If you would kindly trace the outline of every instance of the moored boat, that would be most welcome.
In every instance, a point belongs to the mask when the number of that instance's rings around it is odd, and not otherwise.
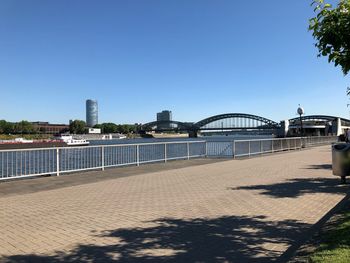
[[[62,134],[59,136],[55,137],[56,139],[61,140],[69,146],[84,146],[89,145],[89,142],[87,140],[83,139],[74,139],[72,135],[66,134]]]

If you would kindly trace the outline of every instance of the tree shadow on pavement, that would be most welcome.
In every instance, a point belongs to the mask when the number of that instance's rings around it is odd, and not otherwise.
[[[330,170],[332,169],[332,165],[330,164],[322,164],[318,165],[311,165],[303,169],[309,169],[324,170]]]
[[[80,244],[74,249],[67,253],[57,252],[53,255],[16,255],[5,258],[5,262],[136,262],[140,263],[157,262],[256,262],[278,262],[278,258],[288,246],[300,238],[301,234],[311,226],[294,220],[278,221],[269,221],[263,216],[250,217],[246,216],[227,216],[212,219],[202,218],[184,220],[182,219],[164,218],[149,222],[153,226],[145,228],[129,228],[104,231],[99,237],[109,237],[112,241],[106,245],[92,245]]]
[[[334,176],[334,178],[326,178],[322,177],[312,178],[302,178],[290,179],[280,183],[272,184],[268,185],[268,184],[259,185],[243,186],[239,187],[229,188],[231,190],[255,190],[260,191],[260,194],[267,195],[272,197],[281,198],[295,198],[305,194],[316,193],[344,194],[345,194],[349,191],[349,187],[346,185],[341,185],[338,177]]]

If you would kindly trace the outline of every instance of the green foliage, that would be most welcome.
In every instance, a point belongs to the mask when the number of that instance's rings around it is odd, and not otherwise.
[[[113,123],[104,123],[100,126],[102,126],[102,132],[105,133],[116,133],[117,131],[117,125]]]
[[[0,120],[0,134],[9,134],[14,133],[14,124],[6,121],[4,120]]]
[[[4,120],[0,120],[0,134],[32,134],[37,132],[37,130],[33,124],[27,121],[23,120],[17,123],[11,123]]]
[[[70,133],[77,134],[81,134],[85,133],[86,125],[86,123],[84,121],[80,120],[75,120],[71,122],[69,126]]]
[[[134,125],[124,124],[120,124],[118,125],[114,123],[103,123],[98,125],[100,126],[95,128],[101,128],[102,133],[117,133],[128,134],[136,131],[136,126]]]
[[[315,263],[322,262],[350,262],[350,212],[345,212],[342,219],[340,224],[336,226],[336,228],[327,233],[323,238],[323,240],[316,252],[311,256],[310,261]]]
[[[317,13],[316,17],[310,19],[309,30],[313,31],[313,36],[318,42],[314,45],[318,48],[319,52],[318,56],[327,56],[329,62],[333,62],[337,66],[339,65],[345,75],[350,71],[350,0],[340,0],[339,4],[334,9],[331,4],[324,3],[324,0],[314,0],[312,4],[316,8],[313,10]]]
[[[14,133],[27,134],[29,134],[37,132],[37,130],[33,125],[33,124],[27,121],[23,120],[14,125]]]

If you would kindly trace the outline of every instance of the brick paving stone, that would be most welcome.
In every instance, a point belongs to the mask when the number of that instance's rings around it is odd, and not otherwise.
[[[337,177],[332,176],[330,166],[331,161],[330,146],[323,146],[310,149],[241,160],[233,160],[190,167],[146,173],[135,176],[105,180],[44,191],[32,192],[19,195],[2,195],[0,205],[0,240],[6,240],[0,247],[0,253],[3,261],[24,262],[28,261],[57,262],[90,261],[94,259],[104,262],[112,261],[145,262],[267,262],[277,259],[294,242],[305,237],[305,232],[348,194],[348,186],[340,185]],[[108,173],[118,173],[118,169],[112,169]],[[19,184],[25,181],[15,182]]]

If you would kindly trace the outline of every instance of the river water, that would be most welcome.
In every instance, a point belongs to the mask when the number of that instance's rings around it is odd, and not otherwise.
[[[146,143],[165,142],[188,141],[204,141],[202,140],[209,142],[231,142],[235,140],[240,140],[259,139],[272,138],[272,136],[266,135],[238,135],[220,136],[214,135],[216,136],[206,136],[195,138],[180,137],[178,138],[147,138],[125,139],[102,140],[92,140],[90,141],[90,145],[104,145],[127,144],[133,144]]]

